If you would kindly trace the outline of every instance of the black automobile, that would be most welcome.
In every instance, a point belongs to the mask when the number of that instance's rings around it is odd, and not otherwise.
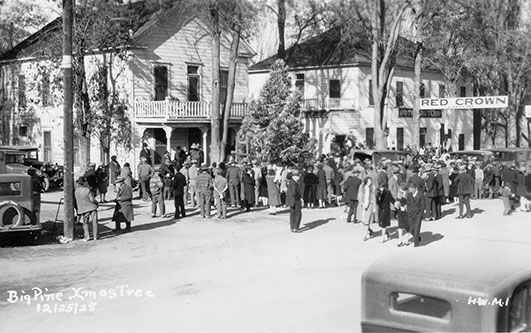
[[[62,188],[63,184],[63,166],[55,164],[53,165],[49,162],[44,162],[39,160],[38,155],[39,150],[35,147],[21,146],[0,146],[0,149],[3,148],[20,151],[25,153],[24,161],[24,165],[34,167],[37,171],[37,175],[39,179],[41,191],[46,193],[50,188],[52,183],[58,188]]]

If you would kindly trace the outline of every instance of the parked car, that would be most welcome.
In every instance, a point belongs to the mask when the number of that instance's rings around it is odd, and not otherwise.
[[[440,245],[431,243],[428,247],[406,249],[382,258],[371,265],[362,275],[362,317],[361,324],[362,332],[426,332],[430,331],[447,332],[512,332],[529,331],[531,327],[531,261],[521,254],[529,253],[531,246],[527,244],[513,244],[509,242],[469,241]]]
[[[378,164],[381,160],[385,158],[392,161],[398,161],[400,160],[405,161],[406,157],[409,153],[405,151],[395,150],[353,150],[352,154],[354,159],[359,158],[362,162],[366,159],[370,159],[374,165]]]
[[[453,158],[456,157],[454,158],[462,159],[466,157],[476,157],[477,160],[482,162],[484,163],[488,162],[489,158],[493,155],[491,151],[485,150],[464,150],[460,151],[453,151],[448,154]]]
[[[56,164],[54,165],[48,162],[39,161],[39,151],[37,147],[19,146],[0,146],[0,150],[3,149],[16,150],[24,153],[23,165],[30,166],[37,170],[36,173],[39,179],[41,191],[45,192],[49,190],[52,183],[58,188],[63,187],[63,176],[64,172],[63,167]]]
[[[39,235],[42,228],[40,221],[40,210],[41,204],[40,191],[33,186],[33,179],[31,176],[22,174],[0,174],[0,233],[3,241],[6,234],[18,234],[22,233],[33,238]]]
[[[503,164],[508,165],[515,164],[519,166],[524,166],[527,168],[531,167],[531,148],[492,148],[487,150],[491,152],[495,158]]]

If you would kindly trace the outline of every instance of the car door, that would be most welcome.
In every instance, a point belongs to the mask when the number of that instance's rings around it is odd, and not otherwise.
[[[531,279],[517,286],[511,295],[508,307],[508,321],[507,332],[527,332],[531,330],[531,296],[530,292],[531,288]]]

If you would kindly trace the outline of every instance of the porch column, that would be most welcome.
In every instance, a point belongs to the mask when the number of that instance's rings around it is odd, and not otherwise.
[[[209,163],[209,155],[210,149],[207,143],[208,127],[200,127],[199,129],[201,130],[202,138],[202,145],[204,149],[204,163],[210,164]]]
[[[167,151],[170,152],[170,158],[173,158],[172,154],[171,145],[171,138],[173,130],[173,127],[165,125],[163,125],[163,128],[165,132],[167,141]]]

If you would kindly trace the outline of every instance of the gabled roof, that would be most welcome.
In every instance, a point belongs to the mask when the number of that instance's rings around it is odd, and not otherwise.
[[[45,42],[52,38],[62,38],[62,17],[59,17],[54,20],[24,40],[8,51],[0,55],[0,61],[4,60],[12,60],[23,57],[39,56],[34,52],[24,52],[28,50],[38,50],[50,45]],[[185,23],[194,18],[194,15],[183,15],[177,2],[172,8],[161,13],[159,12],[152,12],[143,24],[134,32],[131,46],[142,36],[150,33],[154,27],[170,15],[182,15]],[[240,40],[240,56],[252,57],[256,54],[252,49],[245,41]],[[224,30],[228,30],[228,26],[223,26]]]
[[[286,54],[285,61],[289,68],[322,67],[332,67],[349,65],[356,66],[371,66],[371,43],[365,31],[358,32],[352,42],[345,42],[341,33],[341,27],[335,27],[286,50]],[[403,38],[399,38],[398,42],[398,48],[397,67],[408,68],[413,68],[414,62],[412,52],[414,47],[413,43]],[[269,70],[274,62],[278,59],[278,55],[274,55],[249,67],[249,72]]]

